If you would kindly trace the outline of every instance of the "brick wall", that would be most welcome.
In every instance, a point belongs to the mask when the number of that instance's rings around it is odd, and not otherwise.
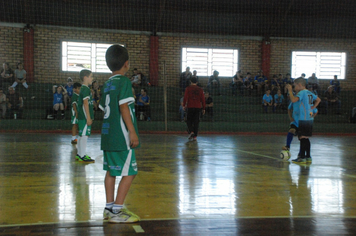
[[[185,68],[181,68],[181,47],[210,47],[233,48],[239,49],[239,68],[244,72],[242,73],[250,72],[254,75],[260,69],[261,59],[261,42],[256,40],[247,40],[211,38],[203,37],[198,38],[188,37],[166,37],[162,36],[159,41],[159,61],[160,77],[163,77],[164,62],[166,66],[166,74],[167,84],[173,86],[178,86],[179,77],[181,72],[185,70]],[[200,82],[206,83],[207,78],[201,77],[200,75]],[[232,81],[229,78],[224,83]],[[162,80],[160,80],[160,85],[162,84]]]
[[[327,51],[346,52],[346,80],[342,81],[342,88],[346,90],[356,90],[356,68],[352,65],[355,65],[356,61],[356,42],[349,40],[303,40],[289,39],[284,40],[278,39],[280,40],[271,40],[272,49],[271,50],[271,75],[280,73],[284,74],[291,71],[291,59],[292,51]],[[319,82],[324,89],[329,85],[329,81],[321,80]],[[308,77],[311,75],[305,75]]]
[[[2,65],[5,61],[9,63],[11,68],[14,70],[16,69],[16,63],[23,60],[23,30],[22,28],[12,27],[6,27],[0,26],[0,50],[1,68],[2,70]]]
[[[116,43],[125,44],[130,54],[130,63],[132,69],[137,67],[144,74],[148,75],[149,69],[149,37],[144,35],[132,34],[122,34],[111,32],[95,31],[72,29],[66,29],[54,27],[36,27],[35,32],[35,81],[40,82],[61,83],[65,82],[67,77],[72,77],[75,81],[79,81],[79,72],[61,72],[61,40],[74,41],[110,43]],[[110,73],[95,73],[93,77],[101,83],[109,77]],[[131,71],[127,74],[132,75]]]
[[[149,75],[149,36],[142,34],[126,34],[109,31],[67,28],[35,26],[35,82],[58,83],[64,83],[67,77],[72,77],[75,81],[79,81],[78,72],[61,72],[61,40],[66,40],[109,43],[120,43],[126,45],[130,53],[130,57],[131,69],[138,68],[145,75]],[[251,39],[215,38],[207,38],[209,36],[187,37],[160,36],[159,41],[159,74],[160,76],[159,85],[163,86],[164,65],[165,65],[167,84],[170,86],[178,86],[179,75],[184,68],[181,68],[181,47],[212,47],[235,48],[239,49],[239,67],[244,73],[251,72],[254,76],[260,68],[261,64],[261,41]],[[346,80],[342,82],[342,87],[346,90],[351,89],[356,90],[356,68],[352,66],[356,63],[356,42],[341,40],[311,40],[273,39],[271,42],[271,74],[285,73],[290,72],[291,62],[291,54],[292,50],[341,51],[347,52],[347,63]],[[23,59],[23,35],[22,28],[0,26],[0,57],[2,61],[7,61],[14,68],[16,62]],[[94,76],[101,83],[108,78],[109,74],[103,73],[95,73]],[[203,83],[206,83],[207,78],[200,77]],[[231,82],[228,78],[225,83]],[[129,76],[132,72],[128,72]]]

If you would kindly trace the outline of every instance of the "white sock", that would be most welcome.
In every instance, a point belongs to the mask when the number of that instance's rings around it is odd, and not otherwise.
[[[118,213],[123,207],[123,205],[114,204],[112,210],[114,213]]]
[[[10,86],[15,88],[16,87],[18,83],[16,81],[11,85],[13,86]]]
[[[79,136],[78,142],[78,146],[77,144],[78,150],[78,154],[80,157],[84,157],[86,153],[86,148],[88,136],[81,136],[80,138]]]
[[[23,82],[23,86],[27,89],[29,87],[26,81],[24,84]]]
[[[76,139],[76,136],[72,136],[72,140],[71,138],[72,141]]]
[[[114,204],[114,202],[109,202],[111,203],[106,203],[106,207],[104,208],[111,209],[112,209]]]

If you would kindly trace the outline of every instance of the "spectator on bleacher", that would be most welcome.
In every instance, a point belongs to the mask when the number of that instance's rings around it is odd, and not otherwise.
[[[146,119],[147,121],[151,121],[150,101],[150,97],[147,94],[147,89],[142,87],[141,92],[137,97],[137,112],[136,114],[138,119],[141,120]]]
[[[241,70],[240,70],[236,72],[236,73],[232,78],[232,80],[230,85],[232,89],[232,95],[235,96],[236,96],[236,91],[238,90],[243,97],[244,91],[243,92],[244,86],[244,84],[243,77],[241,73]]]
[[[93,105],[94,111],[96,111],[100,110],[99,107],[100,100],[101,96],[101,90],[99,84],[97,80],[95,80],[92,82],[91,91],[92,91]]]
[[[5,119],[6,111],[6,95],[4,93],[2,88],[0,88],[0,102],[1,118],[4,119]]]
[[[213,102],[213,98],[210,95],[208,91],[207,90],[204,94],[205,98],[205,115],[208,115],[209,116],[211,121],[214,121],[213,104],[214,106]]]
[[[219,97],[221,94],[221,87],[220,78],[217,76],[219,76],[219,72],[215,70],[214,69],[213,75],[211,75],[208,81],[208,83],[207,87],[210,94],[214,94],[211,92],[214,91],[216,89],[218,92]]]
[[[283,76],[281,73],[278,75],[278,79],[277,80],[281,90],[282,92],[284,89],[284,81]]]
[[[280,83],[279,83],[277,75],[273,75],[271,82],[271,91],[272,95],[278,94],[277,93],[277,91],[281,89]]]
[[[0,86],[1,87],[3,87],[3,82],[12,82],[12,81],[14,77],[14,73],[12,69],[10,68],[9,63],[5,62],[3,63],[3,67],[0,74],[1,75]]]
[[[295,79],[291,78],[291,74],[289,73],[287,73],[286,76],[287,77],[283,79],[284,89],[284,94],[288,94],[288,91],[286,85],[288,84],[292,85],[294,80]]]
[[[260,70],[256,76],[255,75],[254,81],[254,85],[255,85],[257,89],[257,93],[260,94],[261,94],[261,91],[264,91],[266,86],[266,84],[268,81],[267,77],[263,74],[263,70]]]
[[[135,69],[134,67],[133,74],[130,79],[131,81],[131,83],[133,87],[137,87],[141,85],[142,80],[141,75],[138,71],[136,67]]]
[[[308,78],[307,80],[306,75],[307,74],[303,73],[301,74],[301,78],[305,79],[306,87],[307,89],[308,85]],[[287,93],[288,95],[288,92]]]
[[[325,91],[324,96],[324,104],[326,111],[326,115],[328,112],[328,108],[331,106],[336,106],[337,110],[337,114],[341,114],[341,102],[339,99],[337,94],[334,90],[333,86],[329,86],[327,90]]]
[[[254,80],[251,76],[251,73],[249,72],[247,72],[246,77],[243,79],[245,88],[248,90],[249,94],[250,96],[252,92],[252,91],[254,88]]]
[[[264,111],[266,114],[268,111],[268,107],[272,107],[273,105],[273,99],[271,94],[270,93],[270,89],[267,89],[266,92],[263,97],[262,103]]]
[[[280,88],[274,96],[273,112],[274,112],[278,109],[283,109],[285,108],[284,103],[284,96],[282,94]]]
[[[180,82],[179,80],[180,87],[182,90],[182,92],[184,92],[186,87],[190,85],[190,81],[192,76],[192,73],[190,71],[190,67],[186,67],[186,71],[182,72],[180,76]]]
[[[73,80],[70,76],[69,78],[68,76],[67,83],[64,87],[66,90],[66,94],[64,94],[64,104],[65,108],[63,109],[69,109],[68,102],[70,103],[71,102],[71,98],[73,94],[73,88],[74,90],[73,84]]]
[[[67,92],[65,88],[61,85],[58,86],[54,85],[52,89],[53,91],[53,103],[54,117],[59,119],[59,117],[57,117],[58,110],[61,110],[61,118],[62,120],[65,119],[65,114],[63,100],[64,100],[64,96]]]
[[[14,117],[15,119],[15,115],[13,114],[16,114],[16,118],[20,119],[22,118],[23,108],[23,99],[21,95],[14,90],[16,89],[10,86],[8,89],[9,90],[9,94],[7,96],[7,110],[10,117]]]
[[[330,81],[330,86],[331,84],[334,88],[334,91],[339,95],[340,95],[340,91],[341,87],[340,86],[340,82],[337,77],[337,75],[334,75],[334,79]]]
[[[183,93],[181,98],[180,101],[179,111],[180,117],[180,121],[183,122],[185,121],[185,113],[186,115],[183,104],[184,97],[184,93]]]
[[[26,72],[23,67],[23,65],[20,61],[17,65],[17,69],[14,71],[15,79],[14,83],[11,86],[15,88],[18,84],[22,84],[27,90],[29,87],[26,80]]]
[[[199,77],[197,76],[197,72],[195,69],[193,72],[192,78],[196,78],[197,82],[197,84],[199,87],[203,87],[202,86],[199,82]]]
[[[315,73],[312,73],[312,76],[308,78],[308,86],[313,86],[313,90],[317,90],[319,86],[318,78],[316,77]]]
[[[317,91],[315,90],[313,90],[313,86],[312,85],[308,85],[307,88],[308,90],[316,95],[318,95]]]

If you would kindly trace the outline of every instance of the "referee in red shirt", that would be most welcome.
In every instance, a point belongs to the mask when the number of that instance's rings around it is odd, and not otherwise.
[[[188,139],[190,140],[188,141],[196,141],[197,135],[198,134],[199,122],[200,113],[205,114],[205,99],[203,89],[197,86],[197,79],[196,77],[192,77],[190,81],[191,81],[191,85],[189,86],[185,89],[185,93],[183,101],[183,104],[184,110],[187,110],[187,123],[189,135]]]

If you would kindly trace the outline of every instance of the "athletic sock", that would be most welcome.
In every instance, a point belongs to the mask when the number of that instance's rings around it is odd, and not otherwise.
[[[311,145],[309,138],[308,140],[307,138],[305,142],[306,144],[306,157],[310,157]]]
[[[78,150],[78,154],[80,157],[84,157],[86,153],[86,148],[88,136],[83,136],[79,137],[77,145]]]
[[[288,132],[287,137],[286,147],[290,148],[290,146],[294,136],[294,134],[290,132]]]
[[[76,136],[72,136],[72,140],[71,138],[72,141],[76,139]]]
[[[123,207],[123,205],[113,204],[113,205],[112,209],[113,213],[118,213]]]
[[[16,87],[18,83],[16,82],[14,82],[11,87],[15,88]]]
[[[29,87],[26,81],[24,84],[23,82],[23,86],[27,89]]]
[[[87,144],[88,136],[82,136],[81,143],[82,156],[80,157],[84,157],[86,154],[86,148]]]
[[[106,208],[111,210],[113,208],[114,202],[109,202],[111,203],[106,203],[105,209]]]
[[[306,139],[301,139],[301,147],[302,145],[301,150],[301,158],[305,158],[306,148]]]

